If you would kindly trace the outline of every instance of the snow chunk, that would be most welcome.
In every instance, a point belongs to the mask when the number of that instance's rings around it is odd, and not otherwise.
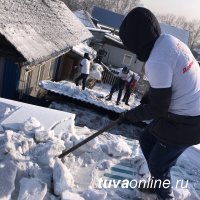
[[[13,161],[5,161],[0,163],[0,199],[3,200],[9,200],[11,199],[11,195],[15,188],[15,180],[17,171],[17,167],[14,163]]]
[[[4,130],[2,126],[0,124],[0,132],[3,132]]]
[[[57,195],[61,195],[63,191],[68,190],[69,190],[73,187],[74,183],[74,180],[67,167],[62,163],[60,159],[57,158],[55,163],[54,166],[53,172],[54,188],[54,193]]]
[[[67,191],[64,191],[61,196],[61,200],[86,200],[78,194]]]
[[[32,179],[26,178],[22,178],[20,181],[20,190],[18,198],[18,200],[35,200],[35,199],[39,200],[43,200],[45,195],[46,195],[47,191],[47,185],[40,180],[41,179],[35,178],[30,178]]]
[[[33,156],[37,161],[38,162],[43,165],[48,165],[52,164],[52,162],[56,156],[60,155],[65,148],[64,143],[64,141],[60,140],[52,140],[54,141],[49,141],[46,143],[40,143],[37,147],[33,153]]]
[[[55,137],[60,138],[58,139],[66,140],[69,136],[70,135],[74,135],[75,133],[74,126],[75,126],[74,122],[75,124],[74,118],[70,117],[72,118],[68,118],[68,119],[63,121],[63,124],[62,122],[57,124],[53,129],[54,131]]]
[[[113,137],[112,141],[108,141],[107,144],[107,146],[108,154],[113,156],[114,157],[121,157],[131,155],[132,151],[130,147],[128,145],[121,137],[117,136],[118,137]]]
[[[93,199],[98,200],[105,200],[107,196],[107,192],[106,191],[91,189],[89,189],[85,191],[81,194],[85,199],[90,200],[95,200]]]
[[[45,131],[40,131],[36,130],[35,133],[35,138],[37,142],[45,142],[50,139],[53,139],[54,137],[54,131],[53,130]]]
[[[27,136],[22,133],[17,133],[11,130],[7,130],[5,133],[5,141],[6,139],[5,146],[5,152],[9,152],[10,154],[16,158],[17,154],[27,154],[30,150],[31,149],[35,146],[35,142],[34,142],[33,138],[28,138],[24,136]]]
[[[26,132],[34,132],[36,130],[44,130],[44,128],[41,124],[36,118],[32,117],[31,117],[26,121],[24,122],[23,126],[23,130]]]
[[[97,166],[99,170],[103,170],[111,168],[112,164],[112,162],[108,160],[104,160],[97,165]]]

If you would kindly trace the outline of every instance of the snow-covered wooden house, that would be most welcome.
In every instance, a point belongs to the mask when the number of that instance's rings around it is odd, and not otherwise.
[[[68,8],[64,3],[58,0],[14,0],[0,0],[0,80],[0,96],[8,98],[14,99],[16,94],[25,94],[33,96],[40,96],[41,90],[38,85],[41,79],[51,79],[49,80],[61,79],[61,74],[69,72],[73,61],[67,54],[73,47],[92,37],[92,34],[87,29]]]

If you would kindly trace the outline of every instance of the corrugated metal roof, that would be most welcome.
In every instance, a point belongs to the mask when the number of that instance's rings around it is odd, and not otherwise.
[[[78,44],[87,39],[92,37],[92,35],[87,29],[68,8],[64,3],[58,0],[0,0],[0,34],[4,35],[7,40],[22,54],[29,64],[34,62],[43,61],[45,58],[61,54],[61,53],[66,52],[73,46]]]

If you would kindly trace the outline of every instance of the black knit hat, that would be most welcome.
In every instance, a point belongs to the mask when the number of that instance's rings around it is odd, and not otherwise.
[[[122,73],[127,74],[129,73],[129,71],[128,67],[125,66],[124,68],[123,66]]]
[[[161,29],[158,21],[154,15],[151,11],[145,8],[141,7],[137,7],[130,11],[123,21],[120,27],[119,35],[122,41],[128,50],[132,52],[137,55],[138,59],[142,61],[147,61],[148,58],[157,38],[159,37],[161,33]]]
[[[89,54],[88,53],[84,53],[84,58],[88,59],[89,61],[90,59]]]

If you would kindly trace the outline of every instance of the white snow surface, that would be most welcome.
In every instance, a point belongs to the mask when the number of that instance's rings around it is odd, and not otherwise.
[[[63,192],[61,196],[61,200],[86,200],[78,194],[77,193],[73,193],[69,191],[67,191],[67,190]]]
[[[13,161],[5,160],[7,161],[0,162],[0,199],[3,200],[9,200],[13,191],[15,188],[15,179],[17,171],[17,167]]]
[[[93,59],[96,57],[97,53],[94,49],[90,47],[85,43],[81,43],[77,45],[72,47],[72,51],[73,51],[83,57],[84,55],[84,53],[88,53],[90,58]]]
[[[41,179],[35,178],[22,178],[20,181],[20,190],[18,198],[18,200],[35,200],[35,199],[39,200],[43,200],[45,195],[46,195],[47,191],[47,185],[40,180]]]
[[[122,188],[120,187],[107,189],[99,186],[99,180],[113,180],[112,176],[120,176],[126,179],[132,179],[139,180],[149,175],[147,164],[141,152],[138,141],[121,136],[111,134],[112,130],[109,130],[74,152],[65,157],[61,160],[56,157],[64,150],[68,149],[98,130],[107,124],[109,120],[106,116],[102,116],[92,111],[70,105],[53,103],[54,110],[49,108],[48,116],[41,120],[35,116],[40,116],[38,115],[48,108],[37,107],[35,110],[36,115],[32,116],[32,111],[29,117],[27,113],[27,119],[34,123],[25,130],[24,127],[27,121],[24,121],[17,131],[11,126],[7,127],[3,126],[3,130],[0,133],[0,174],[4,174],[5,166],[4,162],[12,162],[15,167],[9,175],[0,176],[4,180],[0,182],[0,191],[6,187],[6,183],[10,183],[11,189],[3,196],[0,192],[0,200],[10,199],[15,200],[27,199],[52,200],[79,200],[124,200],[135,199],[154,200],[156,196],[143,194],[136,189]],[[195,147],[191,147],[182,155],[178,161],[176,166],[172,168],[172,183],[174,186],[177,180],[188,180],[188,188],[174,188],[174,192],[177,200],[196,200],[200,199],[200,172],[199,168],[200,164],[199,157],[200,150]],[[4,99],[0,99],[1,117],[1,121],[3,122],[22,107],[26,106],[28,114],[28,107],[33,111],[36,106],[27,105]],[[33,127],[37,129],[39,125],[43,125],[45,120],[55,115],[60,116],[59,124],[54,122],[50,129],[40,130],[34,130]],[[118,128],[114,129],[116,134],[128,133],[131,138],[136,130],[133,126],[121,124]],[[15,119],[15,123],[18,123],[19,113]],[[65,112],[59,111],[54,109],[59,109]],[[107,91],[101,91],[105,94]],[[76,119],[74,114],[71,113],[76,113]],[[122,172],[127,171],[127,173]]]
[[[117,98],[118,92],[115,92],[113,96],[112,101],[106,101],[105,99],[108,94],[109,94],[111,87],[110,85],[104,84],[97,84],[93,89],[89,89],[87,88],[83,91],[80,86],[76,87],[77,86],[73,83],[68,81],[52,82],[54,81],[44,80],[40,82],[40,86],[45,89],[53,92],[77,99],[84,102],[87,102],[94,105],[119,113],[124,111],[125,110],[129,110],[131,107],[135,107],[139,103],[134,94],[131,95],[129,102],[130,106],[125,105],[123,101],[120,105],[116,105]]]
[[[55,162],[53,172],[54,188],[54,192],[56,195],[60,195],[66,190],[71,190],[71,189],[74,185],[74,180],[71,174],[70,173],[69,169],[63,164],[61,160],[57,158]]]

